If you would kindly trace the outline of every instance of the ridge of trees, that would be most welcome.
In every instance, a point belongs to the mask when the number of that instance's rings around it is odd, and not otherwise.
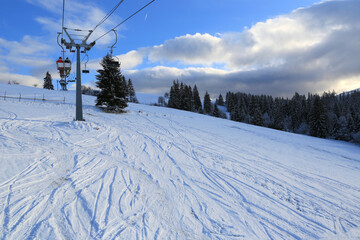
[[[205,114],[212,116],[226,118],[225,113],[221,112],[218,106],[226,106],[227,110],[230,114],[231,120],[275,129],[290,132],[308,135],[316,137],[333,139],[360,143],[360,90],[338,95],[334,92],[326,92],[321,95],[308,93],[307,96],[296,93],[292,98],[273,97],[269,95],[254,95],[239,92],[235,93],[228,91],[224,100],[221,93],[214,103],[211,102],[209,93],[206,91],[202,105],[196,84],[193,88],[177,80],[171,85],[167,107]]]
[[[328,138],[346,141],[360,142],[360,90],[346,94],[336,95],[335,92],[328,92],[321,95],[316,94],[300,95],[296,92],[291,99],[277,98],[265,95],[254,95],[242,93],[236,93],[228,92],[226,95],[226,104],[231,120],[267,127],[280,130],[308,135],[323,138]]]
[[[212,104],[210,96],[207,91],[203,100],[203,105],[196,85],[196,83],[193,88],[185,84],[177,80],[172,82],[173,84],[170,89],[169,97],[167,107],[182,110],[205,114],[217,117],[226,118],[225,113],[221,112],[218,107],[218,103]],[[163,105],[162,101],[160,105]]]

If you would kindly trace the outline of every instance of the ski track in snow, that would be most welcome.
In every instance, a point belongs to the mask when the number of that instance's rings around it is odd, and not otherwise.
[[[352,183],[325,173],[320,169],[324,165],[342,175],[359,175],[359,150],[357,145],[284,133],[194,114],[141,105],[130,105],[128,113],[119,115],[102,113],[92,106],[84,106],[85,122],[71,122],[74,111],[74,104],[32,103],[0,100],[0,133],[2,157],[22,162],[14,175],[0,183],[0,239],[322,239],[330,239],[339,236],[359,238],[360,216],[360,193],[359,176]],[[45,111],[49,112],[36,118],[29,113],[21,113],[28,107],[34,113]],[[322,146],[329,143],[340,148],[345,145],[345,150],[340,152],[335,148]]]

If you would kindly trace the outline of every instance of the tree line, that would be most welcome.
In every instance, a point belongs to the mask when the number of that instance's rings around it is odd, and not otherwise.
[[[203,105],[196,85],[196,83],[192,89],[192,87],[176,80],[177,81],[173,81],[173,85],[171,86],[168,100],[167,107],[182,110],[195,112],[210,115],[216,117],[226,118],[225,113],[221,112],[218,107],[219,103],[217,102],[212,104],[210,96],[208,92],[205,93],[203,100]]]
[[[308,95],[301,95],[296,92],[292,98],[273,97],[269,95],[254,95],[252,94],[227,92],[225,99],[220,94],[214,103],[212,103],[208,92],[205,93],[202,104],[197,86],[192,87],[176,80],[171,87],[167,107],[205,114],[212,116],[226,118],[226,114],[219,110],[218,106],[225,106],[230,115],[231,120],[275,129],[290,132],[308,135],[316,137],[355,142],[360,142],[360,91],[355,91],[338,95],[334,92],[326,92],[321,95],[308,93]]]
[[[308,93],[307,96],[296,93],[291,99],[279,97],[274,98],[268,95],[255,95],[238,92],[234,93],[229,91],[226,95],[225,102],[221,94],[213,104],[209,94],[206,90],[202,103],[197,86],[192,87],[176,80],[170,88],[170,93],[165,95],[169,98],[167,104],[163,98],[159,99],[159,105],[182,110],[195,112],[217,117],[226,118],[226,114],[219,110],[219,106],[225,106],[230,115],[231,120],[275,129],[323,138],[328,138],[346,141],[356,142],[360,142],[360,91],[355,91],[338,95],[334,92],[328,92],[321,95]],[[97,106],[105,106],[105,110],[109,111],[120,112],[127,106],[127,102],[137,102],[134,89],[131,80],[126,81],[120,70],[120,64],[109,55],[106,55],[101,62],[102,69],[96,70],[98,71],[96,86],[101,90],[97,95]],[[51,76],[48,72],[44,80],[44,88],[51,89]],[[90,89],[82,89],[86,91]]]
[[[236,93],[228,92],[226,95],[226,104],[231,120],[262,126],[285,131],[309,135],[322,138],[328,138],[347,141],[360,142],[360,91],[353,92],[336,95],[335,92],[328,92],[321,95],[315,94],[301,95],[296,92],[291,99],[261,95],[256,95],[241,93]]]

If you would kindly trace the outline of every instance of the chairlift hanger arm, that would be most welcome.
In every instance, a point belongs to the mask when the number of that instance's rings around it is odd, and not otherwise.
[[[62,48],[62,52],[65,52],[64,48],[59,42],[59,38],[62,33],[60,32],[58,32],[57,41],[58,45]]]
[[[117,43],[118,39],[117,34],[115,29],[111,29],[114,31],[116,37],[116,41],[115,42],[110,48],[111,48],[110,52],[111,54],[111,58],[113,55],[113,49],[114,47]]]

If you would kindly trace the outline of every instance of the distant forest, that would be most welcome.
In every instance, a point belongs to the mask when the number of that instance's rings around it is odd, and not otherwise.
[[[228,92],[224,100],[221,93],[214,103],[211,102],[210,95],[206,92],[202,105],[196,84],[193,88],[181,82],[174,81],[169,94],[168,107],[173,108],[201,113],[217,117],[226,118],[226,114],[220,111],[218,106],[225,106],[230,115],[231,120],[275,129],[290,132],[314,136],[314,137],[327,138],[360,143],[360,91],[355,91],[338,95],[334,92],[323,93],[322,95],[308,93],[307,96],[296,93],[291,99],[287,98],[274,97],[266,95],[256,95],[241,93]],[[164,101],[159,99],[159,103],[164,106]]]

